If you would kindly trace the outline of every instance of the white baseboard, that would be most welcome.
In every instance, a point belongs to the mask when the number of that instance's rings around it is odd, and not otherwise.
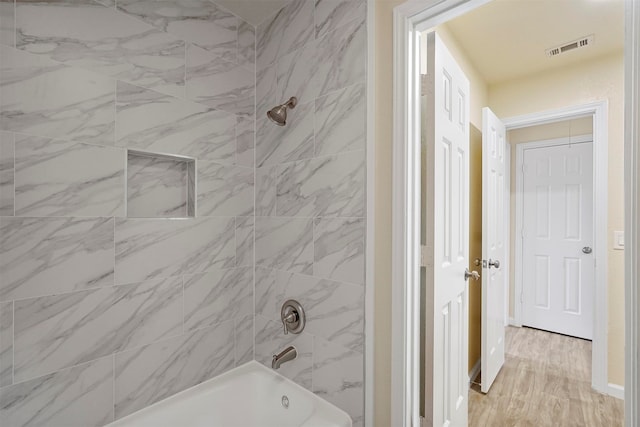
[[[476,379],[476,378],[480,372],[481,366],[481,359],[479,358],[474,365],[469,374],[469,385],[471,385],[471,382]]]
[[[509,326],[520,327],[522,327],[522,325],[518,323],[517,323],[513,317],[509,317]]]
[[[607,394],[611,396],[619,399],[624,400],[625,393],[624,391],[624,387],[616,384],[609,383],[608,386]]]

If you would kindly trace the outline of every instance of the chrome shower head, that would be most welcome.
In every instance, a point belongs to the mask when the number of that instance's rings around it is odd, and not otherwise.
[[[291,97],[288,101],[284,103],[273,108],[267,112],[267,116],[276,124],[279,126],[286,126],[287,108],[295,108],[297,101],[297,97]]]

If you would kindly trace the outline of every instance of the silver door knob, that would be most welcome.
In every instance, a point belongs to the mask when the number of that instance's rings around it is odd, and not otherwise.
[[[488,266],[489,268],[493,267],[497,269],[498,268],[500,267],[500,263],[499,260],[493,260],[489,259]]]
[[[465,268],[465,274],[464,272],[465,277],[465,281],[468,281],[470,277],[477,281],[478,280],[480,279],[480,274],[476,271],[469,271],[468,268]]]
[[[586,246],[582,248],[582,252],[586,254],[588,254],[592,253],[592,248],[587,246]]]

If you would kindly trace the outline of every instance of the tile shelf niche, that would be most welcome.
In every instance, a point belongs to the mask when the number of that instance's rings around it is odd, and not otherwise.
[[[129,150],[127,150],[127,217],[142,218],[186,218],[195,217],[196,208],[195,187],[196,159],[186,157]]]

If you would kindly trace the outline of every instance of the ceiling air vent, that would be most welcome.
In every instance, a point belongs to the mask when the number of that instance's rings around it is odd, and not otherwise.
[[[551,48],[545,51],[548,57],[552,57],[560,55],[573,50],[582,48],[587,47],[593,44],[594,40],[594,35],[589,35],[557,47]]]

